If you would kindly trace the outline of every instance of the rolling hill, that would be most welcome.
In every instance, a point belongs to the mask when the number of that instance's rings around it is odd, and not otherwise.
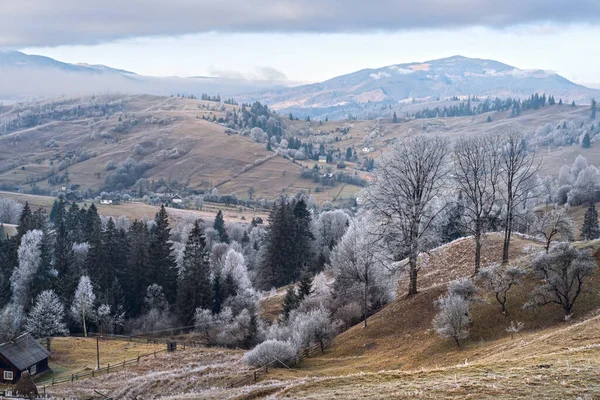
[[[81,189],[106,190],[133,189],[136,179],[143,178],[152,181],[176,182],[178,187],[205,191],[217,187],[221,194],[235,193],[245,199],[250,188],[255,188],[254,198],[272,199],[281,194],[312,193],[320,201],[355,197],[361,188],[350,184],[322,186],[300,176],[301,167],[313,168],[315,161],[307,160],[293,162],[270,151],[247,136],[238,134],[223,123],[212,122],[241,107],[188,98],[139,95],[103,95],[81,98],[62,98],[0,107],[0,189],[11,191],[20,186],[29,192],[31,184],[47,192],[60,189],[68,173],[69,183]],[[524,112],[514,118],[508,111],[491,112],[483,115],[448,118],[410,119],[395,123],[387,119],[317,122],[291,121],[287,118],[279,118],[288,134],[311,143],[324,143],[326,149],[342,153],[351,147],[358,157],[358,163],[347,163],[346,174],[368,176],[360,167],[365,158],[378,158],[395,140],[416,135],[443,135],[452,141],[459,137],[502,131],[520,131],[535,137],[540,127],[555,127],[569,120],[576,127],[589,122],[589,108],[554,105]],[[600,165],[600,155],[594,145],[589,150],[577,145],[540,147],[543,158],[543,174],[557,175],[561,165],[570,164],[581,153],[593,164]],[[119,165],[127,166],[130,173],[126,180],[116,181],[115,170]],[[107,188],[107,178],[110,174],[112,185]],[[336,165],[328,164],[324,168],[336,169]],[[365,142],[370,146],[365,152]]]

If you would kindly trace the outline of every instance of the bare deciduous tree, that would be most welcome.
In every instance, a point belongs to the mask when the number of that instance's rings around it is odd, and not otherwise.
[[[503,252],[503,263],[507,263],[509,258],[509,252],[510,242],[515,216],[519,208],[525,206],[527,201],[536,197],[535,189],[541,184],[535,181],[540,167],[540,163],[535,155],[527,151],[524,135],[520,133],[513,132],[506,135],[503,142],[501,153],[501,176],[504,186],[501,191],[506,206]]]
[[[543,238],[545,241],[545,247],[546,251],[548,253],[552,240],[559,238],[564,241],[570,241],[574,240],[575,234],[575,226],[573,220],[568,216],[564,207],[560,207],[547,211],[541,213],[536,216],[534,223],[531,229],[532,233]]]
[[[492,135],[468,139],[459,139],[455,147],[454,158],[454,177],[459,189],[465,196],[464,206],[466,222],[465,227],[474,235],[475,243],[475,274],[479,271],[481,263],[481,247],[482,236],[486,230],[488,221],[500,196],[499,190],[500,162],[500,137],[496,135]]]
[[[506,314],[506,306],[508,293],[513,286],[519,283],[520,278],[525,275],[525,271],[518,267],[514,266],[505,266],[496,263],[480,270],[479,275],[488,289],[489,290],[494,293],[496,299],[501,306],[502,314]]]
[[[365,204],[378,220],[383,235],[394,240],[393,246],[402,248],[403,256],[408,255],[409,263],[409,295],[417,294],[417,278],[418,272],[417,259],[424,236],[430,231],[432,222],[441,210],[433,211],[431,205],[432,201],[440,192],[444,185],[447,172],[445,161],[449,145],[446,139],[438,137],[424,137],[420,136],[396,144],[393,150],[382,157],[377,170],[377,182],[367,189],[365,196]]]

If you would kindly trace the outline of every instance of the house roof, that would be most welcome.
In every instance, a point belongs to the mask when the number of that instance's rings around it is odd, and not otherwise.
[[[12,341],[0,344],[0,354],[18,369],[22,371],[35,364],[49,357],[50,353],[30,335],[26,333],[18,337]]]

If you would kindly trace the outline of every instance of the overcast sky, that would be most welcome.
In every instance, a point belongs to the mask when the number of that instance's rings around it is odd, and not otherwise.
[[[295,81],[318,81],[364,68],[440,58],[455,55],[493,59],[526,69],[549,69],[580,83],[600,82],[600,0],[410,0],[212,0],[100,0],[93,2],[78,0],[3,0],[0,15],[0,47],[21,50],[28,53],[46,55],[62,61],[96,63],[156,76],[190,76],[205,75],[238,76],[261,79],[289,79]]]

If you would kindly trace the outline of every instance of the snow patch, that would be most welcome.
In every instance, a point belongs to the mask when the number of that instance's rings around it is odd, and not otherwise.
[[[376,80],[383,78],[391,77],[392,76],[388,73],[384,71],[380,71],[380,72],[370,74],[370,77]]]

